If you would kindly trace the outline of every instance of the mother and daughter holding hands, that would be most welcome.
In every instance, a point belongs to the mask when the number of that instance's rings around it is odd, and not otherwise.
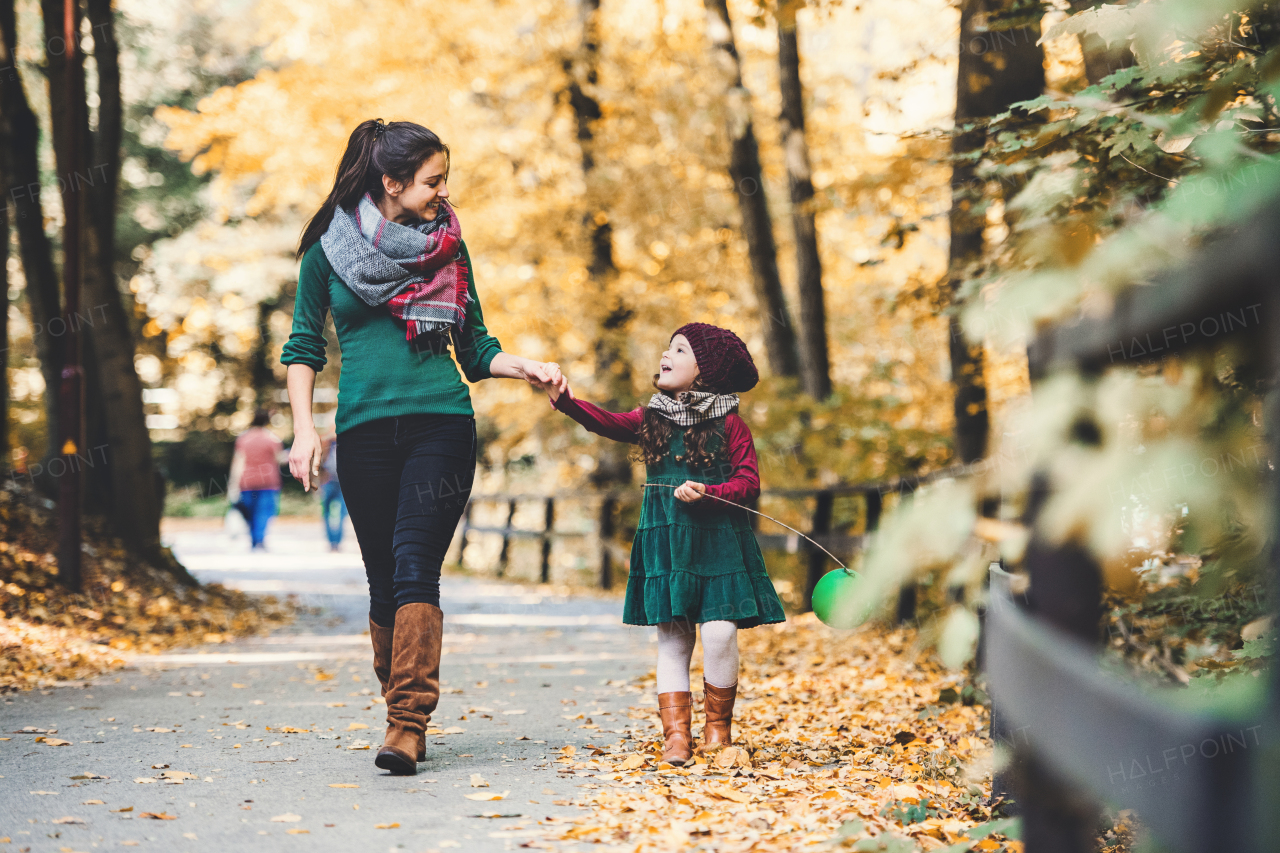
[[[413,122],[360,123],[349,139],[333,189],[302,235],[292,332],[282,354],[296,434],[289,458],[291,474],[309,490],[318,475],[322,444],[311,418],[315,374],[325,366],[325,313],[332,313],[342,359],[336,427],[343,447],[336,464],[368,576],[374,668],[386,701],[388,727],[374,764],[393,773],[412,775],[425,756],[425,730],[438,702],[443,618],[440,603],[441,564],[471,492],[477,452],[474,412],[454,360],[471,383],[491,377],[523,379],[548,395],[552,406],[600,436],[636,445],[648,471],[634,545],[622,621],[658,628],[657,694],[664,735],[663,760],[678,767],[691,759],[694,747],[689,669],[698,625],[704,648],[705,722],[701,750],[729,744],[738,677],[737,630],[785,620],[744,509],[759,493],[757,462],[750,430],[737,413],[739,394],[755,386],[759,375],[743,342],[731,331],[703,323],[687,323],[674,331],[654,377],[656,392],[645,406],[626,413],[610,413],[575,397],[559,367],[506,353],[486,328],[467,250],[448,193],[449,149],[435,133]]]

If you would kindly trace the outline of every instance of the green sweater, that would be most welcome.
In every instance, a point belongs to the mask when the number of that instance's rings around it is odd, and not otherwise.
[[[386,305],[370,306],[359,299],[334,271],[319,242],[308,249],[301,261],[291,334],[283,349],[282,364],[305,364],[320,373],[326,363],[324,329],[326,311],[332,311],[342,358],[335,429],[339,432],[373,419],[418,413],[474,415],[470,397],[447,346],[419,351],[406,339],[404,323],[393,317]],[[469,294],[464,330],[457,343],[459,361],[470,383],[491,377],[490,363],[501,350],[499,341],[487,333],[465,244],[462,249],[467,261]]]

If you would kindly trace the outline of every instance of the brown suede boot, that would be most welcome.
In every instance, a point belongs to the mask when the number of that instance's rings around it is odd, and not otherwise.
[[[727,688],[719,688],[704,681],[704,696],[705,724],[703,734],[703,743],[700,749],[705,750],[730,745],[732,741],[732,721],[737,689],[737,684]]]
[[[370,618],[369,625],[374,655],[374,671],[381,687],[381,696],[385,699],[387,694],[391,668],[394,628],[385,628],[378,625]],[[425,761],[425,735],[419,739],[417,754],[417,762]]]
[[[390,673],[386,698],[388,726],[384,743],[375,760],[375,765],[398,775],[415,775],[419,743],[439,698],[439,673],[444,615],[438,607],[424,603],[411,603],[398,608],[394,631]]]
[[[689,691],[658,694],[658,701],[664,736],[664,751],[661,760],[674,766],[683,766],[692,756],[692,737],[691,733],[692,711],[692,695]]]

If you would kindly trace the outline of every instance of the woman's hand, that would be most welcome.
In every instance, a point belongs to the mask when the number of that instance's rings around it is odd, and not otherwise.
[[[322,444],[315,429],[311,428],[296,432],[289,454],[289,467],[291,475],[304,485],[304,491],[309,491],[313,484],[318,488],[319,471],[322,458]]]
[[[559,365],[553,362],[548,362],[542,365],[549,376],[549,382],[539,384],[531,383],[541,390],[546,391],[553,406],[562,393],[567,394],[570,399],[575,399],[569,385],[567,379],[563,374]]]
[[[490,372],[494,377],[524,379],[535,389],[545,391],[550,395],[553,401],[562,393],[568,390],[568,383],[558,365],[553,362],[544,363],[502,352],[495,356],[490,365]]]
[[[684,502],[693,503],[700,501],[705,494],[706,490],[705,484],[687,479],[684,483],[676,488],[674,493],[676,498]]]

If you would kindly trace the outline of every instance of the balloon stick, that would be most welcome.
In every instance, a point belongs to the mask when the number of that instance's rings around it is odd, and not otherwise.
[[[704,493],[703,498],[710,498],[753,513],[769,520],[800,536],[832,558],[846,574],[851,574],[850,570],[834,555],[807,535],[770,516],[728,500]],[[674,489],[679,487],[667,484],[645,483],[644,488],[655,487]]]

